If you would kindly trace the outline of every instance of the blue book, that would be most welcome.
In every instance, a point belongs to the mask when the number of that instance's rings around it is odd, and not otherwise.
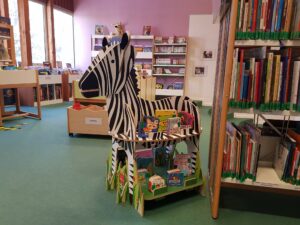
[[[243,80],[244,80],[245,66],[245,62],[243,63],[243,67],[242,74],[243,74],[241,82],[240,93],[240,100],[243,100],[243,88],[244,84]]]
[[[287,56],[283,56],[282,59],[283,66],[282,67],[282,79],[280,93],[280,103],[284,103],[285,92],[286,82],[287,82],[286,79],[287,74],[288,62],[288,58]]]
[[[247,100],[248,94],[248,90],[249,86],[248,88],[249,84],[248,86],[249,82],[249,71],[245,71],[243,78],[243,91],[242,98],[243,100]]]
[[[275,28],[276,14],[277,4],[277,0],[274,0],[273,3],[272,18],[271,28],[271,32],[275,32]]]
[[[280,31],[281,25],[282,16],[284,8],[284,0],[280,0],[279,5],[278,12],[277,23],[276,27],[276,31]]]

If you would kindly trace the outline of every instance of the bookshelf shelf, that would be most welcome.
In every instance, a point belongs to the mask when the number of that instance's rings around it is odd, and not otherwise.
[[[186,75],[177,73],[172,73],[170,74],[153,74],[153,76],[161,76],[165,77],[164,76],[166,77],[170,76],[170,77],[174,76],[172,77],[183,77]]]
[[[278,176],[276,173],[274,168],[264,167],[258,167],[257,173],[257,177],[255,182],[251,180],[247,179],[243,182],[241,182],[238,180],[230,178],[226,178],[222,179],[222,186],[227,187],[233,187],[238,186],[242,188],[253,189],[255,190],[258,186],[259,187],[267,189],[276,189],[279,191],[288,190],[297,191],[298,195],[300,195],[300,186],[294,185],[284,182],[278,178]]]
[[[10,36],[0,35],[0,39],[11,39],[11,37]]]
[[[167,96],[182,96],[184,91],[183,90],[167,89],[156,89],[156,95]]]
[[[289,47],[295,47],[300,46],[300,40],[284,40],[280,41],[276,40],[236,40],[235,43],[235,47],[249,47],[260,46],[277,47],[284,47],[282,46]]]
[[[1,30],[0,40],[4,45],[4,47],[7,51],[8,56],[4,58],[7,58],[8,59],[2,60],[0,60],[0,66],[14,66],[16,65],[15,48],[14,41],[14,37],[13,26],[12,26],[8,24],[0,23],[0,30]],[[4,32],[1,31],[3,31],[4,29]],[[1,57],[3,58],[5,57]]]
[[[167,43],[154,43],[155,46],[185,46],[188,44],[186,43],[175,43],[171,44]]]
[[[155,64],[152,66],[157,67],[184,67],[187,65],[180,64],[182,65],[176,64]]]
[[[136,59],[152,59],[152,52],[137,52],[136,55]]]
[[[266,119],[279,120],[280,120],[284,117],[282,116],[290,116],[290,120],[296,121],[300,120],[300,112],[290,111],[286,110],[282,111],[262,111],[251,108],[252,109],[242,109],[230,108],[228,111],[228,113],[230,113],[234,114],[234,118],[240,118],[249,119],[253,119],[253,115],[255,114],[259,114],[263,115]]]
[[[186,55],[186,53],[185,52],[181,53],[164,53],[160,52],[158,53],[154,53],[154,55],[158,55],[173,56],[177,56]]]

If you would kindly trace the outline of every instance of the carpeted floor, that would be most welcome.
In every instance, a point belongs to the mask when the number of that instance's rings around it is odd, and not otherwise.
[[[159,202],[145,212],[144,219],[129,205],[122,206],[115,203],[115,192],[106,192],[104,183],[105,163],[111,144],[110,138],[104,137],[78,136],[71,138],[67,135],[66,103],[54,106],[43,107],[43,117],[41,121],[26,119],[9,121],[4,124],[10,126],[26,122],[22,128],[14,131],[0,131],[0,225],[101,225],[122,224],[139,225],[148,224],[163,225],[170,224],[174,225],[213,224],[252,224],[300,224],[300,219],[269,214],[233,210],[221,208],[219,220],[211,220],[209,198],[198,195],[187,195],[185,199],[180,195],[166,201]],[[206,175],[207,170],[210,118],[208,112],[209,108],[203,107],[202,115],[203,134],[201,138],[202,169]],[[286,204],[285,208],[291,207]]]

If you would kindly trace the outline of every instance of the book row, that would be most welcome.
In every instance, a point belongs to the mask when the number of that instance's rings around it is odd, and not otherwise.
[[[300,38],[300,2],[297,0],[239,0],[238,7],[238,11],[236,27],[236,39],[267,39],[265,40],[293,39]]]
[[[259,109],[262,111],[273,110],[293,110],[300,111],[300,94],[299,85],[300,59],[295,58],[292,54],[292,48],[283,48],[279,50],[272,50],[262,47],[263,48],[245,49],[236,48],[234,54],[232,76],[230,95],[230,107],[245,108],[249,108],[251,107]]]
[[[151,116],[144,116],[143,120],[139,122],[138,132],[138,136],[141,138],[153,138],[154,133],[161,132],[159,133],[164,132],[168,135],[173,134],[179,134],[181,133],[181,129],[189,129],[193,128],[194,116],[188,113],[183,111],[178,113],[176,110],[156,110],[155,113],[155,117]]]
[[[297,185],[300,185],[300,137],[299,130],[287,129],[287,135],[285,134],[279,135],[273,132],[270,132],[270,127],[264,125],[263,127],[257,127],[250,123],[244,123],[237,125],[231,122],[227,122],[226,129],[226,135],[223,158],[222,176],[225,178],[228,177],[234,178],[242,182],[246,179],[250,179],[256,182],[257,174],[257,167],[272,167],[275,171],[279,179],[285,182]]]

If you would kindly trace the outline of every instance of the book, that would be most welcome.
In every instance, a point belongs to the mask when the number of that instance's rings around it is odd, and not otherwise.
[[[159,119],[159,123],[158,132],[165,132],[167,129],[167,122],[168,118],[177,117],[177,111],[175,110],[156,110],[155,113],[155,117]]]
[[[145,138],[149,137],[150,133],[154,133],[158,132],[159,124],[159,119],[155,117],[149,116],[144,116],[143,120],[139,122],[138,131],[138,137]]]
[[[183,172],[184,176],[188,176],[192,174],[192,169],[191,154],[177,154],[174,159],[174,166],[182,172]]]
[[[184,182],[184,173],[182,172],[178,169],[174,169],[172,170],[168,170],[167,173],[167,185],[170,186],[183,186]]]
[[[158,189],[162,188],[166,186],[165,181],[161,176],[156,175],[149,177],[148,186],[148,190],[151,192],[153,192]]]
[[[178,117],[180,118],[180,125],[181,129],[188,129],[193,128],[194,120],[195,119],[193,115],[187,112],[183,111],[182,111],[178,113]]]
[[[182,120],[178,117],[174,117],[172,118],[168,118],[167,121],[167,129],[166,131],[167,135],[173,134],[177,134],[180,133],[180,120]]]

